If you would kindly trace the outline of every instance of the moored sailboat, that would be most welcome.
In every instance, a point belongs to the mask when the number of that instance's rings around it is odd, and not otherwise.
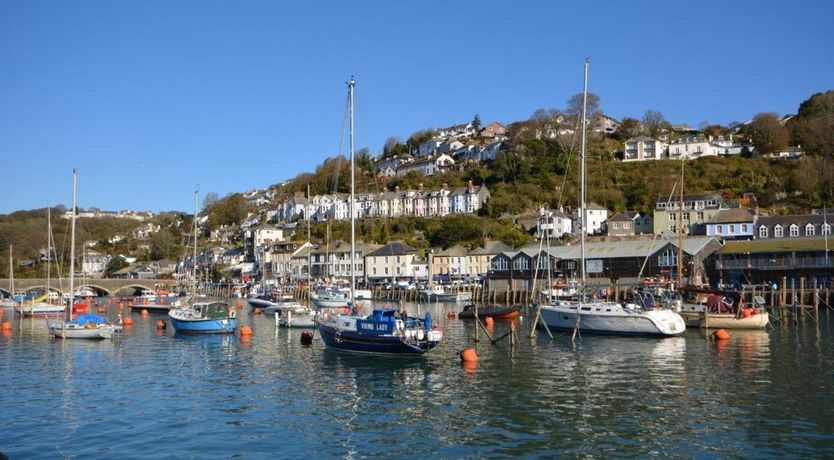
[[[541,319],[549,329],[570,330],[588,333],[626,335],[672,336],[681,334],[686,330],[682,316],[669,309],[646,309],[639,305],[631,303],[606,302],[594,299],[586,299],[583,291],[577,300],[555,300],[541,307],[540,312]],[[581,239],[580,261],[581,287],[586,288],[585,252],[586,188],[585,180],[587,87],[589,59],[584,62],[583,92],[583,104],[581,124],[580,198],[579,228]]]
[[[367,316],[335,314],[323,314],[317,322],[318,330],[325,344],[329,349],[359,353],[405,355],[422,355],[437,346],[442,339],[442,331],[433,327],[431,315],[427,312],[424,319],[408,318],[405,314],[393,309],[385,308],[376,308]],[[355,80],[351,77],[348,86],[348,98],[350,117],[350,169],[351,173],[350,206],[351,251],[350,260],[350,306],[356,299],[355,260],[355,225],[354,138],[354,98]]]
[[[107,339],[111,338],[119,326],[107,322],[104,317],[97,315],[82,315],[75,319],[71,318],[75,308],[74,299],[71,295],[66,310],[67,318],[60,322],[48,322],[49,333],[56,338],[69,339]],[[75,235],[76,217],[77,173],[73,169],[73,186],[70,249],[70,260],[69,293],[74,292],[75,254]]]

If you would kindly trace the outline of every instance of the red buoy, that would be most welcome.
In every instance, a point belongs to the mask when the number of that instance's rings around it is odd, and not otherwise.
[[[252,334],[252,331],[250,327],[245,325],[240,328],[240,332],[241,336],[248,336]]]
[[[460,357],[463,362],[477,362],[478,358],[477,354],[474,348],[466,348],[460,352]]]
[[[729,334],[726,330],[722,329],[718,329],[714,334],[715,338],[719,340],[726,340],[730,338]]]

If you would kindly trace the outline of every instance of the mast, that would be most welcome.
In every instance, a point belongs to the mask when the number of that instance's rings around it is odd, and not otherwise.
[[[192,269],[193,291],[193,295],[197,295],[197,268],[196,270],[197,264],[197,214],[198,190],[195,190],[194,207],[194,213],[193,224],[194,228],[193,261]]]
[[[350,260],[351,265],[350,270],[351,277],[350,296],[351,303],[355,304],[355,208],[355,196],[354,151],[354,99],[355,81],[352,75],[348,84],[349,94],[349,108],[350,130],[350,168],[351,176],[350,199],[350,222],[351,244],[350,249],[351,251]]]
[[[682,156],[681,161],[681,182],[679,204],[678,241],[678,260],[677,267],[678,289],[682,288],[683,282],[683,219],[684,197],[684,161]]]
[[[585,247],[586,225],[586,183],[586,121],[587,99],[588,75],[588,70],[590,62],[586,57],[584,64],[583,91],[583,99],[581,124],[580,183],[580,231],[581,237],[580,260],[580,265],[582,289],[582,299],[584,302],[584,290],[586,282]]]
[[[51,245],[52,241],[51,228],[51,209],[48,205],[47,209],[48,225],[47,241],[48,239],[47,254],[47,267],[46,296],[46,303],[50,303],[50,288],[51,266]]]
[[[308,182],[307,189],[307,204],[305,204],[305,217],[307,221],[307,231],[308,243],[311,245],[308,249],[308,277],[307,286],[308,306],[311,305],[312,272],[312,250],[311,235],[309,211],[310,186]]]
[[[68,312],[71,316],[74,300],[74,284],[75,262],[75,239],[76,217],[77,173],[75,169],[73,169],[73,185],[72,204],[71,227],[70,258],[70,266],[69,289],[70,296]]]
[[[13,245],[10,244],[9,248],[9,279],[10,295],[13,302],[16,302],[15,293],[14,277],[13,260]]]

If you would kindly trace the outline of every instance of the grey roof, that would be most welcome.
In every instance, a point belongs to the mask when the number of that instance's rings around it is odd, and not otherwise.
[[[456,257],[465,256],[467,253],[466,249],[462,246],[457,244],[443,251],[435,256],[451,256]]]
[[[593,210],[606,210],[607,212],[607,208],[601,206],[593,202],[591,202],[586,205],[586,209]]]
[[[641,239],[642,240],[607,242],[590,242],[586,243],[585,259],[606,258],[648,257],[653,254],[666,244],[670,244],[677,247],[677,239],[659,239],[655,240]],[[542,249],[553,257],[561,259],[577,260],[581,258],[581,248],[579,244],[568,246],[561,246]],[[683,251],[689,254],[694,254],[699,252],[710,243],[717,240],[713,237],[698,236],[684,238]],[[535,255],[540,248],[528,246],[522,250],[529,255]]]
[[[501,241],[489,241],[482,247],[476,248],[469,253],[469,255],[492,255],[497,254],[503,252],[512,251],[512,248]]]
[[[626,213],[624,212],[620,212],[608,218],[608,221],[611,222],[620,221],[624,221],[629,222],[633,220],[634,216],[630,216]]]
[[[374,251],[367,255],[375,257],[384,256],[411,255],[417,252],[413,248],[400,241],[393,241],[380,248]]]
[[[735,209],[721,210],[706,223],[711,224],[736,223],[743,223],[752,222],[756,219],[754,213],[748,209],[744,208],[739,208]]]
[[[826,216],[818,214],[808,214],[806,215],[792,215],[760,216],[757,221],[757,226],[763,226],[772,227],[778,224],[784,227],[794,224],[801,226],[807,225],[809,223],[816,225],[821,225],[827,222],[831,225],[830,220],[834,221],[834,219],[830,219]]]
[[[641,135],[629,139],[624,142],[636,142],[651,141],[655,141],[657,140],[653,138],[645,135]]]

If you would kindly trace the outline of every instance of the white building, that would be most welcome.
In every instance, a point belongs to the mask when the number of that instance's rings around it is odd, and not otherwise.
[[[537,220],[537,226],[536,237],[540,239],[545,237],[552,238],[559,238],[565,234],[572,234],[572,219],[566,215],[560,210],[547,210],[542,207],[539,211],[539,216]]]
[[[623,161],[636,161],[659,160],[664,158],[666,148],[666,144],[653,138],[646,136],[638,136],[627,140],[624,142],[624,154]]]

